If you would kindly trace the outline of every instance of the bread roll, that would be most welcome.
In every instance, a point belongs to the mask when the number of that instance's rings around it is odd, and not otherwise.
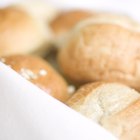
[[[24,54],[33,52],[39,49],[41,46],[42,45],[47,42],[51,35],[51,33],[46,31],[42,23],[34,18],[24,11],[17,9],[18,8],[6,7],[8,8],[0,9],[0,56],[10,55],[19,54]]]
[[[59,47],[61,44],[62,41],[63,43],[63,40],[67,35],[69,32],[77,23],[90,17],[94,14],[88,11],[80,10],[72,10],[70,11],[66,11],[59,14],[50,24],[50,26],[52,30],[54,33],[54,37],[53,44],[54,44]]]
[[[76,82],[83,83],[95,81],[99,81],[101,80],[109,82],[120,82],[128,85],[136,89],[140,90],[140,59],[140,25],[132,20],[128,18],[119,16],[114,16],[110,15],[110,16],[101,15],[80,23],[75,28],[71,33],[71,34],[66,40],[58,56],[58,61],[61,68],[67,77]]]
[[[91,83],[83,86],[67,101],[67,105],[71,106],[70,107],[96,122],[106,128],[119,138],[122,138],[122,140],[128,140],[126,135],[128,133],[130,133],[131,129],[135,128],[139,123],[140,121],[138,117],[140,117],[140,94],[134,90],[126,86],[116,83],[103,83],[99,82],[101,83]],[[133,133],[130,140],[138,140],[133,138],[135,133]],[[134,137],[138,137],[140,136],[136,136]],[[134,129],[133,132],[135,132]]]
[[[66,81],[45,61],[42,59],[38,57],[23,55],[11,55],[13,56],[1,57],[1,61],[6,64],[10,66],[10,67],[16,71],[22,76],[36,85],[40,88],[42,89],[54,97],[61,101],[63,101],[67,100],[68,96],[68,89]]]

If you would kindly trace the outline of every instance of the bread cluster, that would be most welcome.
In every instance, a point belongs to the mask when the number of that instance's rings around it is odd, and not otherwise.
[[[43,90],[48,94],[63,102],[67,100],[69,96],[69,88],[66,81],[47,61],[39,56],[43,50],[43,54],[47,54],[48,48],[50,47],[49,43],[52,38],[52,33],[51,29],[48,24],[52,20],[56,10],[51,8],[44,3],[39,2],[35,4],[36,3],[32,3],[27,2],[14,4],[4,8],[0,8],[0,61],[4,63],[13,69],[17,72],[23,77],[31,82]]]
[[[129,17],[115,14],[96,11],[92,11],[77,9],[66,11],[62,11],[40,2],[34,3],[26,2],[22,2],[0,9],[0,61],[9,66],[23,77],[31,82],[44,91],[90,119],[104,127],[118,138],[122,140],[140,140],[139,130],[140,132],[140,93],[137,91],[140,91],[140,24]]]

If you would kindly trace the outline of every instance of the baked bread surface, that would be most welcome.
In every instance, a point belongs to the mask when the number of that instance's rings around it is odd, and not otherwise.
[[[11,55],[13,56],[1,57],[1,61],[9,66],[17,72],[22,76],[36,85],[40,88],[42,89],[49,94],[53,96],[61,101],[65,101],[69,97],[68,93],[67,89],[68,90],[67,84],[63,77],[61,76],[52,68],[50,64],[39,57],[23,55]]]
[[[69,36],[65,41],[62,48],[59,53],[58,60],[60,67],[66,76],[72,80],[78,83],[84,83],[102,80],[108,82],[120,82],[128,85],[140,91],[140,83],[139,85],[140,79],[140,58],[140,27],[138,23],[136,23],[132,20],[123,17],[119,18],[111,16],[107,17],[102,15],[88,20],[81,23],[75,27]]]

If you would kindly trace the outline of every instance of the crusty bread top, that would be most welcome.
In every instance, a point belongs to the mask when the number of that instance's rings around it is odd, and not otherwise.
[[[138,105],[135,105],[137,100],[140,100],[140,96],[140,94],[134,90],[124,85],[116,83],[91,83],[81,87],[67,102],[67,105],[96,122],[97,122],[115,134],[116,136],[121,137],[124,133],[124,132],[129,130],[139,122],[138,115],[135,118],[135,113],[140,115],[140,112],[138,108],[140,108],[140,101],[139,101]],[[132,103],[133,105],[132,107],[131,105]],[[131,122],[130,124],[127,122]]]
[[[35,84],[42,89],[56,98],[62,101],[63,101],[67,100],[68,96],[67,85],[66,81],[45,61],[42,58],[33,56],[21,55],[12,55],[14,56],[1,57],[1,61],[6,64],[10,66],[10,67],[16,71],[25,78]]]
[[[100,123],[102,123],[103,118],[115,114],[120,111],[127,107],[127,106],[140,97],[139,93],[132,89],[126,86],[120,84],[114,83],[90,83],[92,84],[88,84],[82,87],[68,100],[67,104],[71,107],[87,116],[96,121]]]

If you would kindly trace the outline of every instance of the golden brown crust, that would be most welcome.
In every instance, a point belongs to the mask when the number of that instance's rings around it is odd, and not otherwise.
[[[92,23],[92,22],[82,27],[84,28],[75,29],[71,35],[66,41],[63,46],[64,46],[60,51],[58,57],[58,61],[63,72],[71,79],[76,82],[83,83],[102,80],[109,82],[121,82],[140,90],[140,84],[139,86],[140,78],[139,80],[140,74],[139,70],[140,58],[140,32],[137,32],[120,25],[108,23]]]
[[[42,59],[38,57],[23,55],[14,55],[12,56],[3,57],[2,56],[1,61],[8,65],[13,69],[23,76],[25,78],[35,84],[42,89],[56,98],[62,101],[63,101],[67,100],[68,96],[67,87],[67,85],[64,79],[50,66],[47,62]]]
[[[37,49],[41,44],[45,42],[45,33],[42,28],[41,24],[34,19],[28,14],[24,11],[17,9],[18,8],[6,7],[8,8],[0,9],[0,56],[15,54],[23,54],[31,52]]]
[[[52,29],[56,35],[62,35],[67,32],[71,29],[79,22],[93,15],[93,14],[87,11],[79,10],[76,10],[72,11],[64,12],[57,16],[57,18],[50,23],[52,24],[50,24]]]

